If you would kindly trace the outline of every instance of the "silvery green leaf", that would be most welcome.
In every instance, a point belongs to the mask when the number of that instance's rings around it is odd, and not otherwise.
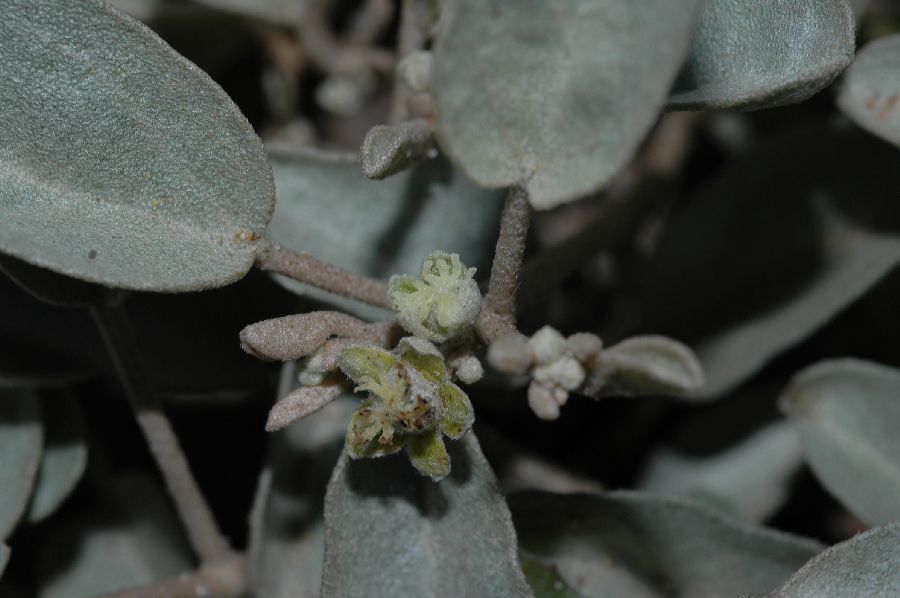
[[[855,23],[853,15],[845,0],[707,0],[694,33],[690,53],[669,97],[669,108],[684,110],[711,109],[757,109],[801,102],[830,84],[852,60],[855,46]]]
[[[822,361],[797,375],[782,396],[780,404],[799,431],[809,463],[822,484],[860,518],[871,524],[880,524],[900,519],[900,437],[897,433],[897,424],[900,420],[900,371],[873,363],[850,359]]]
[[[814,541],[725,518],[692,504],[642,493],[622,491],[596,495],[560,495],[532,492],[510,496],[510,506],[523,550],[553,565],[561,576],[575,591],[586,597],[621,598],[661,598],[668,596],[727,598],[772,590],[784,582],[799,567],[824,547]]]
[[[839,107],[862,128],[896,145],[900,145],[900,33],[876,39],[865,46],[848,69],[842,84],[838,100]]]
[[[0,29],[0,105],[13,106],[0,121],[0,251],[77,278],[116,287],[170,292],[196,290],[225,285],[242,277],[253,263],[256,238],[268,222],[275,202],[270,168],[258,137],[225,93],[205,74],[176,53],[145,26],[98,1],[7,0]]]
[[[602,351],[598,360],[599,366],[591,372],[587,386],[588,394],[595,396],[620,393],[627,395],[688,395],[701,389],[704,383],[703,369],[692,351],[681,343],[665,337],[648,335],[632,337]]]
[[[636,487],[648,492],[698,501],[711,508],[721,509],[728,514],[743,516],[755,521],[763,521],[782,505],[789,495],[789,482],[803,462],[802,450],[796,433],[786,422],[780,421],[764,427],[717,453],[696,455],[679,451],[675,448],[666,447],[654,454],[642,474]]]
[[[701,1],[646,0],[639,2],[584,0],[462,0],[445,5],[435,47],[432,88],[438,117],[436,131],[442,150],[477,184],[492,188],[521,185],[528,191],[532,204],[539,209],[550,208],[601,189],[627,163],[655,121],[689,46],[691,33]]]
[[[448,441],[446,445],[452,460],[452,472],[437,484],[413,470],[403,455],[353,461],[343,452],[330,481],[325,503],[326,549],[322,591],[323,598],[354,596],[384,597],[501,596],[515,597],[532,595],[518,562],[515,533],[505,501],[499,491],[495,477],[483,455],[473,434],[469,433],[460,441]]]
[[[772,593],[770,598],[842,598],[852,596],[871,598],[894,598],[900,594],[900,569],[897,565],[900,560],[900,521],[892,524],[874,528],[832,547],[815,557],[788,580],[782,588]]]
[[[438,158],[379,182],[369,181],[362,173],[354,155],[280,149],[270,151],[280,201],[268,233],[275,242],[294,250],[311,252],[319,258],[354,272],[385,279],[393,273],[417,272],[423,258],[436,249],[459,254],[464,263],[488,269],[504,193],[481,190],[472,185],[445,160]],[[350,301],[339,301],[323,292],[282,277],[275,278],[284,285],[303,294],[348,308],[357,313],[374,314]]]
[[[380,180],[402,171],[427,158],[433,147],[431,125],[424,120],[418,119],[393,125],[378,125],[369,130],[363,142],[360,158],[365,176],[370,179]]]
[[[720,396],[762,368],[772,358],[814,332],[868,290],[900,261],[900,223],[894,215],[895,189],[900,188],[900,156],[895,149],[857,130],[815,125],[774,136],[698,192],[671,219],[641,285],[640,298],[636,301],[645,329],[675,337],[693,347],[707,375],[703,395]]]
[[[307,4],[307,0],[197,0],[202,4],[215,8],[260,19],[282,26],[294,27],[298,26]]]
[[[33,489],[42,454],[43,436],[39,399],[33,392],[20,389],[2,389],[0,393],[0,540],[8,537],[25,511],[28,501]]]
[[[266,468],[260,478],[250,521],[250,538],[248,550],[248,568],[254,595],[270,598],[318,598],[324,557],[323,497],[328,479],[342,446],[350,415],[360,402],[355,397],[344,396],[326,406],[313,416],[274,434],[269,449]],[[279,397],[297,387],[295,362],[283,365]]]
[[[42,520],[54,512],[66,499],[78,483],[84,473],[87,462],[87,448],[83,416],[75,397],[65,391],[54,393],[45,393],[41,402],[44,424],[45,436],[44,449],[33,493],[24,519],[31,524]]]
[[[161,488],[161,481],[138,475],[128,475],[115,480],[108,500],[97,501],[74,517],[54,538],[54,550],[42,551],[37,567],[40,574],[39,598],[71,598],[77,596],[92,596],[163,580],[191,570],[193,563],[178,520]]]

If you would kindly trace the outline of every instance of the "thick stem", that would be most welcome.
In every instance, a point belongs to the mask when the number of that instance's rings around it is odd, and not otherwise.
[[[195,598],[199,597],[220,598],[237,598],[243,595],[246,590],[247,582],[246,565],[243,557],[235,555],[227,561],[204,566],[195,571],[164,581],[105,594],[96,598]]]
[[[299,281],[336,294],[361,301],[373,305],[389,309],[390,305],[386,285],[382,282],[352,273],[337,266],[323,262],[305,252],[298,253],[274,243],[262,241],[257,252],[255,265],[260,269],[284,275]]]
[[[532,211],[526,191],[520,187],[513,187],[509,193],[501,217],[500,231],[494,256],[488,290],[485,300],[485,307],[503,317],[513,318],[516,310],[516,295],[519,282],[519,273],[524,255],[525,243],[530,223]]]
[[[211,511],[190,470],[188,463],[145,370],[131,324],[125,310],[120,301],[92,305],[92,312],[114,360],[126,392],[153,457],[158,465],[195,552],[204,564],[221,562],[232,557],[233,553],[214,521]]]

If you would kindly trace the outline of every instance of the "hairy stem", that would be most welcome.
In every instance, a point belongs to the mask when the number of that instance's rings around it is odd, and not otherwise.
[[[260,244],[257,252],[255,265],[262,270],[278,273],[329,292],[377,306],[389,309],[390,305],[385,283],[350,272],[332,264],[324,262],[305,252],[296,252],[274,243],[263,240]]]
[[[526,191],[520,187],[513,187],[509,193],[501,217],[500,231],[494,256],[488,290],[485,300],[485,308],[503,317],[514,318],[516,307],[516,295],[519,282],[519,275],[525,248],[525,243],[531,218],[532,211]]]
[[[246,564],[242,556],[234,555],[228,560],[204,566],[195,571],[183,574],[171,579],[155,583],[105,594],[96,598],[195,598],[199,597],[220,598],[237,598],[245,593],[247,584]]]
[[[92,313],[100,329],[118,370],[121,380],[153,457],[158,465],[195,552],[203,563],[217,563],[232,557],[233,552],[214,521],[211,511],[194,478],[177,438],[146,373],[130,321],[124,308],[119,301],[99,302],[92,307]]]

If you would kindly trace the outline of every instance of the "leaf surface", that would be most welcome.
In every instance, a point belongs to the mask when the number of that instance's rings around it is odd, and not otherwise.
[[[43,444],[43,429],[40,414],[40,403],[37,395],[30,391],[19,389],[0,389],[0,540],[9,536],[24,513],[35,482],[36,476],[41,459]]]
[[[839,107],[862,128],[896,145],[900,145],[900,33],[877,39],[865,46],[848,69],[842,84],[838,100]]]
[[[258,137],[233,103],[209,77],[170,48],[145,26],[98,1],[8,0],[0,28],[0,105],[17,108],[6,112],[0,122],[0,251],[70,276],[115,287],[172,292],[196,290],[226,285],[242,277],[253,264],[256,237],[262,233],[275,205],[271,170]]]

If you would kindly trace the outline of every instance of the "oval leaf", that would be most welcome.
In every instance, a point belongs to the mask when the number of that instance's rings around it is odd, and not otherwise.
[[[847,71],[838,99],[838,104],[843,111],[859,125],[868,131],[896,145],[900,145],[900,33],[878,39],[868,44],[858,55]]]
[[[864,361],[846,359],[821,362],[798,374],[781,398],[780,404],[799,430],[810,466],[825,487],[860,518],[872,524],[886,523],[900,518],[900,437],[897,433],[897,425],[900,420],[900,371]]]
[[[254,261],[254,238],[262,233],[275,205],[271,171],[258,137],[225,93],[205,74],[181,57],[143,25],[96,0],[72,3],[58,0],[11,0],[4,5],[4,18],[0,24],[0,105],[17,106],[0,121],[0,214],[0,251],[77,278],[123,288],[175,292],[222,286],[243,277]]]
[[[504,193],[481,190],[473,186],[444,159],[436,159],[378,182],[369,181],[362,172],[354,155],[275,149],[270,151],[280,200],[268,234],[276,242],[296,251],[309,251],[319,258],[351,271],[384,280],[392,274],[418,271],[423,258],[436,249],[459,254],[463,263],[488,269]],[[324,292],[277,275],[276,280],[293,290],[362,314],[372,315],[350,301],[337,299]]]
[[[893,524],[875,528],[830,548],[813,559],[788,580],[782,588],[773,594],[771,598],[842,598],[852,596],[870,598],[894,598],[900,594],[900,521]]]
[[[614,492],[602,495],[558,495],[547,493],[529,492],[510,496],[510,505],[522,548],[552,564],[567,583],[584,597],[628,596],[652,598],[671,596],[726,598],[771,590],[778,587],[800,566],[823,548],[817,542],[723,518],[693,505],[637,492]]]
[[[900,224],[896,215],[896,189],[900,187],[900,157],[895,148],[857,130],[815,126],[772,137],[683,204],[683,209],[672,217],[647,273],[640,294],[641,329],[666,334],[688,343],[697,352],[708,379],[701,393],[711,397],[720,396],[762,368],[771,359],[817,330],[891,271],[900,260]]]
[[[24,512],[34,485],[42,454],[43,434],[38,397],[30,391],[1,389],[0,394],[0,540],[8,537]]]
[[[438,115],[437,132],[441,147],[472,180],[491,189],[517,184],[525,187],[535,208],[549,208],[599,190],[626,164],[656,119],[689,46],[691,31],[701,2],[658,0],[607,2],[576,0],[549,2],[542,0],[461,0],[448,7],[447,21],[435,44],[433,92]]]
[[[756,109],[801,102],[830,84],[852,60],[855,46],[855,21],[851,10],[844,0],[707,0],[695,31],[689,56],[670,94],[668,108],[679,110],[718,109]]]
[[[506,504],[498,489],[496,480],[473,434],[469,433],[459,442],[451,441],[446,444],[453,463],[451,473],[437,484],[410,468],[404,456],[392,456],[375,459],[351,460],[344,451],[335,469],[326,494],[326,552],[322,591],[323,598],[338,596],[401,597],[474,596],[532,596],[518,563],[515,534]]]
[[[83,416],[75,397],[67,393],[54,393],[54,396],[45,396],[41,403],[45,430],[45,445],[34,489],[25,518],[30,523],[41,521],[56,510],[72,492],[84,473],[87,462],[87,448]]]
[[[603,351],[599,359],[599,369],[593,372],[588,385],[588,393],[594,396],[613,394],[638,395],[682,395],[698,391],[704,385],[704,375],[701,365],[691,350],[681,343],[665,337],[648,335],[629,338]]]

